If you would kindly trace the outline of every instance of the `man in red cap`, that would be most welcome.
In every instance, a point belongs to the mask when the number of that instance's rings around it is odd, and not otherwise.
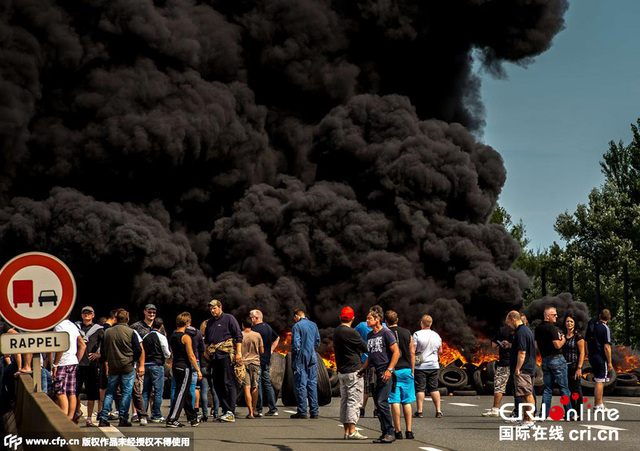
[[[356,430],[356,424],[360,416],[364,387],[363,378],[357,376],[362,366],[361,356],[368,348],[358,332],[351,328],[354,317],[354,310],[347,306],[342,309],[340,316],[341,325],[334,329],[333,341],[341,394],[340,411],[340,419],[344,427],[344,438],[350,440],[361,440],[368,439]]]

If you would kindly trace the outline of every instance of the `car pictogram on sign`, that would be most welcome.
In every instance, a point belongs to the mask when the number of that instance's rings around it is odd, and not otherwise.
[[[41,290],[39,297],[38,295],[38,300],[40,307],[42,307],[44,302],[53,302],[54,306],[58,305],[57,304],[58,299],[55,291],[53,290]]]

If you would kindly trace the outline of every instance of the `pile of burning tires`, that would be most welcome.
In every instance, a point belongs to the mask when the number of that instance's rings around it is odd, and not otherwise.
[[[493,394],[494,386],[494,378],[497,361],[486,362],[478,366],[471,363],[462,363],[458,359],[439,371],[439,384],[455,395]],[[618,373],[614,370],[604,388],[605,394],[615,396],[640,396],[640,367],[625,373]],[[594,377],[588,359],[583,363],[583,372],[582,387],[584,395],[592,395],[595,386]],[[544,388],[543,374],[540,366],[536,366],[536,374],[534,380],[534,387],[537,395],[542,395]],[[553,395],[559,395],[559,390],[555,387]],[[511,395],[511,390],[508,386],[506,394]]]
[[[440,370],[438,378],[439,382],[439,390],[442,396],[452,395],[461,396],[492,395],[494,390],[494,379],[497,361],[487,362],[477,365],[456,360]],[[295,406],[296,402],[293,390],[293,372],[291,368],[291,356],[274,353],[271,360],[270,374],[272,383],[277,397],[281,398],[284,406]],[[613,396],[640,396],[640,367],[625,373],[617,373],[615,369],[609,380],[605,385],[605,394]],[[337,372],[333,369],[326,367],[322,358],[318,354],[318,399],[321,406],[329,404],[332,397],[339,397],[340,393]],[[595,384],[589,362],[585,361],[583,367],[583,375],[582,386],[584,395],[592,395]],[[534,385],[537,396],[543,394],[544,386],[542,370],[540,366],[536,366],[536,375],[534,379]],[[512,395],[512,390],[508,386],[507,395]],[[554,395],[559,395],[558,389],[554,389]]]

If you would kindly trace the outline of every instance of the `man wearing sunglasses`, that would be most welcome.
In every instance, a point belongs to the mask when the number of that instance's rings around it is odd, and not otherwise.
[[[555,325],[558,315],[555,307],[550,306],[545,308],[544,313],[544,321],[535,328],[535,338],[536,344],[542,358],[542,366],[544,381],[543,405],[545,414],[548,419],[550,413],[553,393],[554,382],[560,387],[561,395],[570,397],[570,393],[568,388],[567,365],[561,349],[567,340],[564,335]]]

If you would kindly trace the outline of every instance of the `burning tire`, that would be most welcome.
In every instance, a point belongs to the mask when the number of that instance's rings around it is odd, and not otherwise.
[[[274,390],[276,401],[280,395],[281,391],[286,368],[286,357],[278,353],[274,353],[271,355],[270,370],[270,379]]]
[[[612,390],[611,394],[615,396],[623,396],[636,397],[640,397],[640,386],[633,387],[627,386],[617,386],[616,388]]]
[[[282,386],[281,395],[281,399],[284,406],[297,406],[297,403],[294,391],[293,376],[293,372],[291,362],[291,354],[287,354],[285,361],[285,369]],[[318,365],[318,383],[317,387],[318,403],[321,406],[328,405],[331,401],[331,385],[326,367],[320,355],[317,353]]]
[[[461,389],[466,386],[468,382],[468,378],[466,372],[458,367],[452,366],[448,366],[448,367],[440,370],[438,377],[440,384],[452,391],[452,390],[456,390]]]
[[[480,393],[493,394],[494,388],[493,380],[489,381],[487,378],[487,372],[479,369],[473,373],[473,380],[475,389]]]
[[[635,374],[629,373],[621,373],[617,375],[617,387],[636,387],[638,384],[638,378]]]
[[[318,370],[318,381],[317,386],[318,404],[321,406],[327,405],[331,403],[332,393],[332,389],[328,371],[324,362],[320,354],[316,353]]]
[[[290,353],[285,356],[285,368],[282,386],[280,394],[282,402],[284,406],[296,406],[297,404],[293,388],[293,372],[291,362],[291,355]]]
[[[455,396],[476,396],[477,394],[478,393],[474,390],[457,390],[453,392],[454,397]]]
[[[340,387],[338,375],[337,371],[336,371],[332,369],[327,369],[329,376],[331,386],[332,396],[333,397],[340,397]]]
[[[461,368],[466,372],[469,383],[470,382],[474,381],[473,380],[474,373],[478,370],[478,366],[472,363],[466,363],[461,366]]]
[[[487,363],[486,369],[487,375],[487,379],[492,381],[495,377],[495,371],[497,363],[495,360]]]

